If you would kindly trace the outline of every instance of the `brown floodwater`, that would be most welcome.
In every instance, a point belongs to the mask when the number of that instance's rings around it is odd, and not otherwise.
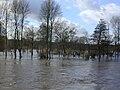
[[[3,59],[1,54],[0,59],[0,90],[120,90],[120,62],[118,61],[112,61],[108,62],[104,61],[100,62],[91,60],[87,61],[77,58],[73,58],[69,60],[65,59],[59,59],[55,58],[51,60],[39,60],[39,58],[37,58],[37,55],[31,60],[29,55],[24,55],[24,57],[21,61],[10,58],[6,60]]]

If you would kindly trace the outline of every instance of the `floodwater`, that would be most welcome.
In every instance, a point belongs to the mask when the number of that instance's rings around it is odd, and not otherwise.
[[[0,90],[120,90],[120,62],[118,61],[112,61],[108,62],[102,61],[103,62],[93,61],[91,60],[87,61],[77,58],[73,58],[69,60],[65,59],[63,60],[62,58],[60,59],[55,58],[51,60],[39,60],[39,57],[38,59],[36,54],[31,61],[30,56],[31,55],[25,54],[22,60],[20,62],[18,59],[16,60],[10,58],[6,60],[3,59],[1,53],[0,60]]]

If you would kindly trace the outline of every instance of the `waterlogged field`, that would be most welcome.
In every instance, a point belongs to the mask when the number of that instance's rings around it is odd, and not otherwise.
[[[0,53],[0,90],[120,90],[120,64],[119,60],[117,61],[113,61],[107,62],[105,61],[99,62],[95,60],[95,61],[90,60],[88,61],[78,58],[73,58],[69,60],[55,57],[54,59],[48,60],[41,60],[37,57],[37,53],[35,53],[33,59],[31,59],[30,54],[25,53],[23,54],[23,58],[20,62],[19,59],[15,60],[11,57],[11,53],[8,54],[8,59],[4,61],[3,54],[4,53]]]

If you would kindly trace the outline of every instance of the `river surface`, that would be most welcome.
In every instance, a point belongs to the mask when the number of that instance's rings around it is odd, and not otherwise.
[[[22,61],[12,59],[8,58],[10,59],[4,60],[2,57],[1,59],[2,55],[1,53],[0,60],[0,90],[120,90],[120,62],[118,61],[112,61],[108,62],[104,61],[100,62],[91,60],[87,61],[77,58],[73,58],[68,60],[66,59],[59,59],[55,58],[50,60],[39,60],[36,55],[32,60],[28,58],[31,57],[26,55],[25,54],[24,59],[20,60]]]

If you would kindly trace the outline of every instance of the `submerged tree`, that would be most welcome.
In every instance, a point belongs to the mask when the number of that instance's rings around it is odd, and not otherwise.
[[[5,47],[5,40],[4,40],[6,36],[4,25],[0,20],[0,51],[4,51]]]
[[[23,33],[24,25],[24,21],[26,17],[29,13],[29,2],[25,0],[13,0],[11,8],[12,13],[14,20],[15,31],[14,32],[14,52],[15,56],[14,54],[16,60],[16,51],[18,48],[19,52],[19,56],[20,60],[22,56],[21,54],[22,44]]]
[[[115,47],[115,57],[117,53],[116,52],[120,52],[119,48],[120,49],[119,47],[120,43],[120,16],[113,16],[111,20],[111,24],[113,29],[114,39]]]
[[[18,31],[19,22],[20,12],[19,14],[20,6],[19,0],[13,0],[11,8],[12,14],[13,14],[14,22],[15,29],[14,34],[14,59],[16,59],[17,54],[16,53],[17,49],[19,45],[18,46],[19,36],[19,29]]]
[[[5,47],[5,59],[7,59],[7,55],[8,43],[8,34],[7,36],[8,32],[8,25],[10,13],[10,8],[9,10],[10,4],[11,3],[7,1],[9,0],[6,0],[2,2],[1,9],[1,21],[3,24],[5,35],[4,34],[5,38],[4,40],[5,44],[4,43]]]
[[[76,32],[76,28],[69,25],[67,21],[58,20],[55,24],[54,29],[55,30],[54,33],[54,38],[56,43],[58,43],[58,46],[61,51],[62,49],[62,54],[65,55],[66,53],[66,49],[68,49],[67,46],[68,48],[68,43],[73,40],[73,36],[74,37]]]
[[[52,33],[54,25],[54,23],[55,19],[61,15],[61,11],[60,6],[55,0],[45,0],[45,2],[44,0],[42,4],[41,4],[39,17],[42,22],[46,24],[46,56],[48,60],[48,57],[50,57],[50,54],[52,46]]]
[[[27,40],[30,46],[27,47],[31,48],[31,52],[30,50],[31,54],[31,58],[33,58],[33,54],[34,44],[35,37],[36,35],[35,28],[32,24],[32,26],[27,28],[28,30],[25,31],[25,36],[26,42]]]
[[[97,25],[94,32],[92,36],[93,37],[92,41],[93,39],[94,43],[95,41],[98,47],[98,58],[100,62],[102,50],[104,51],[103,48],[105,46],[105,44],[108,45],[110,44],[109,35],[109,28],[108,30],[106,22],[102,19],[99,21],[99,25],[98,23]],[[103,47],[102,47],[102,46],[103,46]]]
[[[45,23],[42,23],[39,28],[39,29],[36,34],[37,36],[37,40],[39,43],[38,49],[40,54],[40,58],[43,59],[41,58],[46,58],[45,54],[46,42],[46,34],[47,30],[46,25]]]
[[[19,10],[20,9],[19,13],[20,11],[20,24],[21,28],[20,35],[21,39],[20,37],[20,46],[19,50],[20,56],[20,60],[22,57],[21,52],[23,44],[23,32],[25,19],[30,12],[29,6],[29,2],[26,0],[20,0],[19,2],[20,6]]]

